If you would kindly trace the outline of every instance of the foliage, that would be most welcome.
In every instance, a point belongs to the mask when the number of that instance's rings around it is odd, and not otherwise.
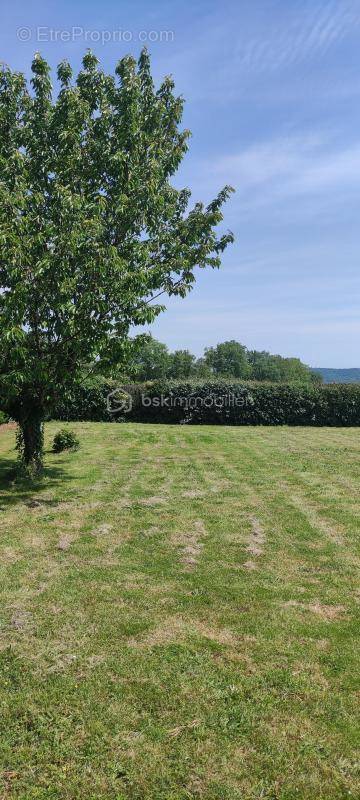
[[[247,379],[261,381],[310,384],[322,382],[320,375],[296,358],[285,358],[279,355],[273,355],[265,351],[250,351],[242,344],[233,340],[220,343],[215,347],[206,348],[203,357],[198,359],[187,350],[178,350],[169,353],[167,346],[150,336],[136,338],[136,354],[127,375],[129,379],[142,381],[166,378],[171,379],[206,378]],[[116,377],[115,371],[112,376]]]
[[[167,373],[167,377],[174,379],[185,379],[198,374],[196,358],[188,349],[181,349],[169,354],[169,367]]]
[[[65,450],[78,450],[80,446],[80,442],[78,437],[76,433],[71,429],[67,428],[63,428],[56,433],[53,440],[53,449],[52,447],[54,453],[59,453]]]
[[[108,409],[107,398],[110,393],[115,390],[116,384],[114,381],[103,378],[99,376],[74,385],[66,396],[61,398],[54,408],[52,416],[55,419],[66,421],[74,421],[78,420],[89,421],[111,421],[113,418]]]
[[[108,396],[117,391],[114,381],[98,380],[76,387],[66,403],[62,402],[54,411],[55,418],[64,420],[107,421],[135,421],[196,424],[268,425],[355,426],[360,425],[360,385],[311,385],[258,382],[201,381],[195,379],[184,382],[174,381],[163,381],[151,383],[124,384],[122,388],[132,397],[132,408],[124,413],[112,413],[112,406],[108,404]]]
[[[206,380],[210,379],[212,374],[209,366],[206,362],[204,357],[200,357],[196,362],[195,369],[195,378],[202,380]],[[180,376],[183,377],[185,376]]]
[[[247,355],[251,370],[251,375],[254,380],[278,382],[298,382],[302,383],[313,382],[321,382],[321,378],[312,373],[308,366],[303,363],[297,358],[284,358],[279,355],[273,355],[265,351],[257,351],[248,351]]]
[[[1,407],[29,431],[43,419],[78,379],[86,362],[105,372],[114,362],[124,364],[132,346],[127,337],[130,326],[151,323],[164,307],[155,302],[160,295],[186,295],[195,281],[194,267],[219,267],[222,252],[233,238],[231,233],[218,235],[215,228],[222,220],[221,208],[232,189],[226,187],[205,207],[199,202],[189,211],[190,190],[176,190],[170,182],[188,148],[189,131],[180,129],[184,101],[175,95],[173,80],[167,76],[157,91],[153,86],[148,55],[144,49],[137,64],[130,55],[120,59],[113,76],[104,74],[91,51],[83,57],[83,67],[74,82],[70,65],[64,61],[58,66],[59,95],[53,98],[49,66],[38,53],[33,60],[31,90],[24,76],[5,67],[0,74],[0,385]],[[29,447],[34,436],[28,436],[28,444],[22,454],[32,459]],[[40,465],[34,454],[32,468]]]
[[[151,334],[138,339],[134,351],[134,356],[127,371],[127,377],[133,380],[141,382],[170,378],[174,379],[181,378],[187,378],[197,374],[197,366],[196,357],[187,350],[177,350],[171,353],[166,345],[155,339]]]
[[[5,423],[8,422],[9,417],[4,412],[0,410],[0,425]]]
[[[360,386],[353,385],[309,386],[298,384],[224,382],[185,382],[154,384],[146,388],[145,395],[153,401],[143,405],[138,390],[135,390],[132,410],[128,418],[148,421],[195,424],[264,425],[280,425],[351,426],[360,425]],[[157,400],[162,397],[162,404]]]
[[[138,349],[133,360],[129,371],[129,375],[132,380],[142,381],[147,380],[155,380],[167,377],[169,371],[170,359],[167,346],[149,335],[143,342],[141,348]]]
[[[219,344],[215,347],[205,348],[204,360],[213,375],[217,376],[237,379],[250,377],[251,370],[249,366],[246,347],[235,340],[230,340]]]

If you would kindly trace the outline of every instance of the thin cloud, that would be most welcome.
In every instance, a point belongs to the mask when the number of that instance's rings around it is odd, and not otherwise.
[[[359,5],[351,2],[347,3],[329,2],[325,4],[305,4],[300,11],[298,4],[286,15],[283,25],[271,28],[267,35],[257,36],[240,42],[238,48],[238,66],[253,72],[274,71],[311,58],[322,56],[328,51],[331,46],[342,41],[346,35],[352,33],[360,24],[360,12]]]
[[[341,149],[329,148],[329,143],[321,140],[321,136],[304,136],[279,138],[244,149],[240,153],[222,157],[212,169],[220,176],[230,175],[242,198],[245,194],[247,203],[261,205],[291,197],[324,194],[328,195],[328,190],[332,188],[344,192],[357,190],[360,183],[360,141]]]

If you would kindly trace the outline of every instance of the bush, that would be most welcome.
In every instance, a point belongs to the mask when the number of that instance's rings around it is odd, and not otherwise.
[[[260,383],[228,382],[180,383],[154,384],[146,389],[144,401],[139,397],[138,390],[133,396],[133,408],[126,418],[140,421],[191,424],[267,425],[355,426],[360,424],[360,385],[332,385],[328,386]]]
[[[53,452],[58,453],[67,450],[78,450],[80,445],[79,439],[73,430],[64,428],[57,432],[54,437],[53,444]]]
[[[9,417],[4,412],[0,410],[0,425],[7,423],[9,421]]]
[[[171,381],[123,386],[119,390],[119,403],[116,402],[116,384],[103,380],[97,383],[80,386],[73,395],[56,410],[56,419],[124,422],[129,421],[181,424],[269,425],[360,426],[360,384],[303,385],[256,382],[205,382],[197,381],[175,382]],[[124,393],[131,399],[123,408],[122,401]],[[112,395],[110,405],[108,395]]]
[[[70,394],[63,398],[57,405],[51,418],[66,421],[111,421],[113,418],[107,409],[107,397],[111,391],[115,388],[116,384],[103,378],[93,378],[75,386]]]

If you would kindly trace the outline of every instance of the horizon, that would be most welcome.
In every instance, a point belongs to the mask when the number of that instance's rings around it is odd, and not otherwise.
[[[135,5],[125,1],[120,10],[112,0],[105,0],[100,7],[93,1],[74,4],[66,0],[60,7],[54,3],[36,2],[30,7],[7,6],[3,13],[0,59],[29,76],[33,54],[38,49],[53,68],[66,56],[76,71],[88,46],[97,54],[105,71],[113,72],[116,61],[129,51],[138,57],[143,43],[149,48],[156,85],[168,72],[174,76],[176,91],[186,98],[183,126],[193,131],[189,151],[173,181],[176,186],[190,186],[194,200],[210,201],[227,182],[237,190],[224,208],[224,228],[233,230],[236,242],[225,252],[221,270],[199,271],[195,288],[185,300],[169,298],[166,310],[151,327],[152,335],[173,349],[186,348],[197,354],[204,348],[232,338],[249,344],[251,348],[299,358],[311,367],[324,363],[337,364],[337,369],[358,369],[345,366],[358,361],[359,315],[359,255],[358,210],[360,175],[360,142],[358,134],[360,79],[357,63],[360,32],[360,6],[355,0],[289,3],[284,0],[230,1],[224,9],[202,0],[187,8],[175,1],[170,8],[163,0],[150,6],[143,0]],[[122,40],[103,42],[84,38],[86,33],[122,32]]]

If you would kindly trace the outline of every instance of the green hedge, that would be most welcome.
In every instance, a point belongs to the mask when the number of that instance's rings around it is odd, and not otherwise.
[[[112,421],[114,416],[107,411],[107,398],[110,392],[114,390],[115,384],[100,378],[95,379],[86,381],[75,388],[72,393],[57,403],[52,415],[54,419],[69,421]]]
[[[127,421],[134,421],[182,424],[272,425],[353,426],[360,425],[360,384],[309,386],[262,383],[198,382],[172,382],[148,384],[135,384],[118,388],[114,383],[102,380],[78,387],[71,398],[57,407],[54,416],[60,420]]]

